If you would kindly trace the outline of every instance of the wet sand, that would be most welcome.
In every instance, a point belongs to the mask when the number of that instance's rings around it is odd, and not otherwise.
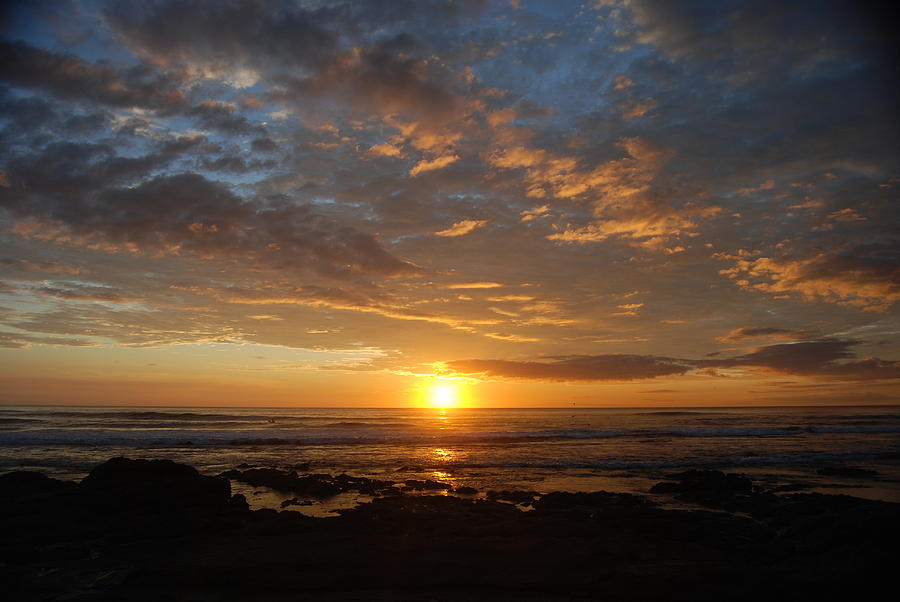
[[[708,471],[681,471],[654,486],[651,496],[601,492],[452,491],[438,482],[410,481],[399,483],[334,475],[310,475],[249,468],[227,472],[229,478],[202,476],[192,468],[170,462],[115,459],[95,468],[81,483],[54,480],[37,473],[17,472],[0,476],[0,512],[3,537],[0,546],[0,586],[16,600],[730,600],[806,600],[867,599],[892,582],[900,524],[899,504],[847,496],[796,491],[742,475]],[[243,495],[233,493],[232,482],[237,490],[258,487],[277,492],[285,508],[252,510]],[[324,500],[371,500],[320,519],[300,513]]]

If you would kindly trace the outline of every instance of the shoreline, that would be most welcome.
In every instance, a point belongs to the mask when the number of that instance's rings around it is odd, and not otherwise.
[[[900,535],[900,504],[766,486],[744,474],[686,469],[653,486],[653,497],[605,492],[454,491],[436,481],[408,480],[402,484],[343,475],[305,474],[246,467],[233,470],[229,476],[250,486],[274,486],[297,500],[283,509],[252,509],[227,478],[200,475],[194,468],[169,461],[113,459],[95,467],[81,483],[55,480],[30,471],[0,474],[0,519],[5,538],[0,567],[3,587],[22,600],[369,600],[592,600],[729,600],[857,598],[890,580],[896,543]],[[307,501],[350,493],[369,496],[371,500],[326,519],[301,515]],[[658,504],[660,498],[672,499],[672,507]]]

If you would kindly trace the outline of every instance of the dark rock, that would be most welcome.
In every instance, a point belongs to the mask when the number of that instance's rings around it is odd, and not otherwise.
[[[94,489],[112,489],[155,482],[178,480],[188,480],[195,479],[200,476],[195,468],[168,460],[156,460],[130,459],[122,457],[118,457],[109,460],[93,469],[82,481],[82,485]]]
[[[393,486],[393,482],[379,480],[360,477],[355,477],[344,474],[340,474],[333,478],[333,483],[343,491],[355,491],[366,494],[374,495],[378,494],[385,489]]]
[[[479,491],[473,487],[463,486],[462,487],[458,487],[452,490],[453,493],[463,495],[476,495]]]
[[[104,494],[101,499],[106,506],[121,508],[132,506],[158,506],[172,511],[197,506],[226,506],[231,498],[230,483],[225,479],[200,475],[193,467],[166,460],[127,459],[119,457],[110,460],[94,468],[81,482],[82,487]]]
[[[753,484],[750,478],[743,475],[712,470],[690,470],[672,475],[678,482],[661,482],[654,485],[651,489],[651,493],[664,494],[675,494],[678,499],[710,507],[720,508],[732,511],[741,509],[754,502],[751,498],[754,494]]]
[[[233,494],[229,502],[230,507],[237,511],[244,511],[249,510],[250,506],[243,494]]]
[[[625,493],[612,493],[604,491],[598,491],[589,493],[579,492],[553,492],[542,496],[533,504],[536,510],[568,510],[578,508],[601,509],[641,509],[651,507],[655,505],[645,498]]]
[[[495,490],[490,490],[485,494],[489,500],[493,500],[526,505],[531,504],[540,494],[534,491],[504,490],[497,491]]]
[[[305,506],[312,505],[314,502],[310,500],[301,500],[297,498],[293,498],[281,502],[280,507],[285,508],[291,506]]]
[[[270,468],[256,468],[243,471],[232,470],[224,472],[219,476],[246,483],[254,487],[262,486],[286,493],[294,493],[306,496],[321,498],[331,497],[342,491],[332,483],[329,475],[308,475],[301,477],[294,471],[288,472]]]
[[[286,471],[270,468],[257,468],[242,471],[232,470],[224,472],[219,476],[246,483],[252,486],[264,486],[281,492],[297,494],[303,496],[322,498],[332,497],[340,493],[354,491],[371,495],[376,495],[393,486],[392,482],[378,480],[341,474],[334,477],[327,474],[309,474],[301,476],[295,471]]]
[[[663,494],[676,493],[681,491],[681,484],[676,482],[659,482],[652,486],[650,490],[651,493],[659,493]]]
[[[64,490],[69,490],[77,486],[75,483],[51,478],[41,473],[28,471],[17,471],[0,475],[0,497],[9,497],[39,494],[54,493]]]
[[[403,482],[407,489],[419,491],[426,491],[447,490],[452,489],[452,485],[428,479],[424,480],[419,480],[409,479]]]
[[[752,493],[752,480],[744,475],[711,470],[689,470],[672,476],[680,482],[683,491],[712,491],[722,493]]]

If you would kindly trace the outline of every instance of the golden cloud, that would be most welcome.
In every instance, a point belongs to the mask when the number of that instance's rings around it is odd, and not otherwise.
[[[489,222],[486,220],[463,220],[453,224],[452,226],[444,230],[434,232],[435,236],[446,237],[456,237],[466,235],[473,231],[486,225]]]

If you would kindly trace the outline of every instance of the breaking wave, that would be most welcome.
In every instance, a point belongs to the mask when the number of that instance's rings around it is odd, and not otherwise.
[[[0,446],[52,445],[180,446],[289,445],[372,445],[395,444],[402,445],[503,444],[563,440],[598,440],[628,437],[657,438],[725,438],[802,437],[838,434],[887,434],[900,433],[900,426],[891,425],[749,427],[669,427],[650,429],[558,429],[480,432],[476,431],[427,431],[419,433],[384,429],[378,430],[372,425],[348,422],[328,426],[340,428],[264,429],[185,429],[175,428],[130,430],[126,429],[79,428],[73,429],[38,428],[25,430],[0,431]]]

